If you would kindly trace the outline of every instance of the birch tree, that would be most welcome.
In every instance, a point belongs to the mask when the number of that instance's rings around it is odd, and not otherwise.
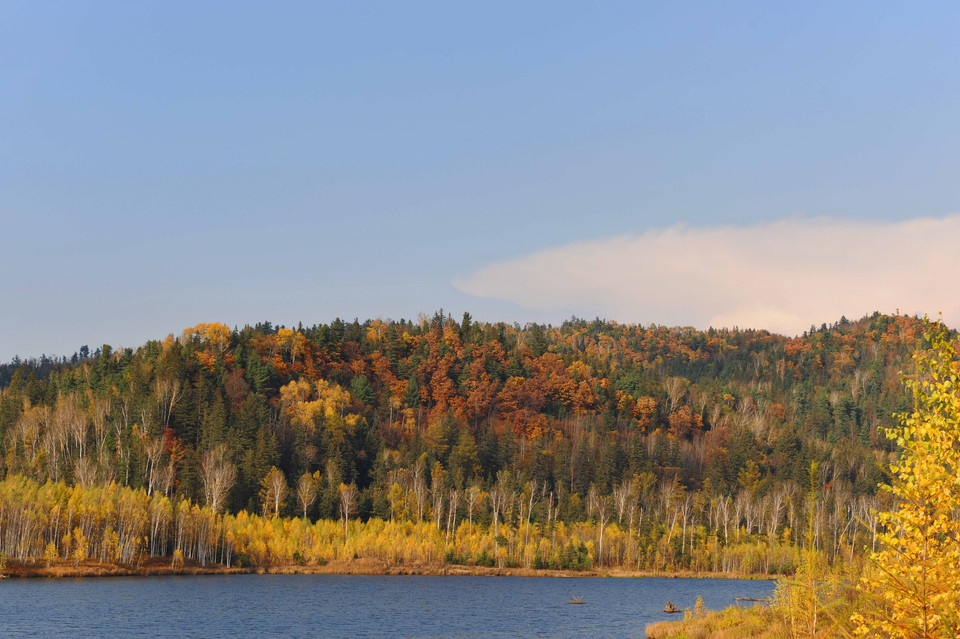
[[[355,509],[356,501],[357,489],[354,484],[348,484],[341,483],[339,487],[339,509],[344,531],[344,540],[346,541],[348,530],[348,525],[350,516]]]
[[[305,520],[307,516],[307,511],[311,505],[315,502],[318,494],[318,486],[320,479],[319,471],[313,474],[306,472],[299,478],[297,486],[297,498],[302,510],[302,515]]]
[[[227,495],[235,482],[237,474],[236,466],[226,459],[226,446],[221,444],[214,448],[203,453],[201,457],[200,472],[203,485],[205,504],[215,512],[219,512],[223,507]]]
[[[278,516],[280,508],[288,492],[288,487],[283,472],[273,466],[261,482],[261,499],[263,506],[264,515],[270,514],[274,517]]]

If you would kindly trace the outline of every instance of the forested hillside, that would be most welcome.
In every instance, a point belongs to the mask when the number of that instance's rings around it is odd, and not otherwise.
[[[869,510],[894,448],[881,432],[911,405],[899,377],[922,338],[922,323],[916,317],[879,315],[816,328],[791,339],[757,330],[699,330],[572,319],[560,326],[490,324],[438,314],[415,322],[354,321],[294,329],[263,324],[233,330],[221,324],[202,324],[135,349],[85,348],[68,360],[17,361],[0,367],[0,441],[4,476],[89,487],[116,484],[140,490],[143,497],[162,496],[209,506],[212,512],[251,512],[314,519],[431,521],[448,531],[462,520],[507,525],[591,522],[599,527],[600,558],[606,522],[667,539],[672,564],[690,562],[696,529],[700,544],[727,543],[735,535],[797,543],[795,532],[814,520],[817,543],[833,553],[871,536]]]

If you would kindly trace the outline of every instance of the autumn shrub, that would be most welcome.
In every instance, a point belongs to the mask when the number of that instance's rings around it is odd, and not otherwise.
[[[646,631],[648,639],[786,639],[792,636],[788,628],[784,625],[781,617],[767,606],[759,605],[746,608],[731,606],[722,611],[712,612],[691,613],[681,622],[662,622],[647,626]]]
[[[821,551],[805,549],[796,573],[792,578],[780,578],[773,595],[773,612],[779,616],[783,624],[794,637],[809,637],[830,636],[840,633],[855,604],[854,587],[861,570],[858,564],[849,562],[840,562],[832,566],[827,563]]]

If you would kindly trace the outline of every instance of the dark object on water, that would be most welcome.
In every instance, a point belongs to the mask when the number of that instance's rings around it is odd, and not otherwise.
[[[764,602],[770,602],[770,598],[759,598],[739,597],[735,597],[735,601],[741,601]]]
[[[566,601],[569,604],[586,604],[586,601],[579,598],[578,596],[574,595],[571,600]]]
[[[668,600],[663,612],[668,613],[678,613],[683,612]]]

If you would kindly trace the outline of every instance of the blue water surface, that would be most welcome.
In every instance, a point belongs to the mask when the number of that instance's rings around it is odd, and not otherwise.
[[[773,592],[774,582],[713,579],[629,578],[549,578],[430,576],[234,575],[218,576],[3,580],[0,584],[0,637],[416,637],[643,637],[646,624],[678,617],[661,612],[668,599],[681,608],[692,608],[697,596],[702,596],[708,608],[719,609],[734,604],[735,597],[765,598]],[[566,602],[575,596],[587,601],[586,605],[571,605]]]

